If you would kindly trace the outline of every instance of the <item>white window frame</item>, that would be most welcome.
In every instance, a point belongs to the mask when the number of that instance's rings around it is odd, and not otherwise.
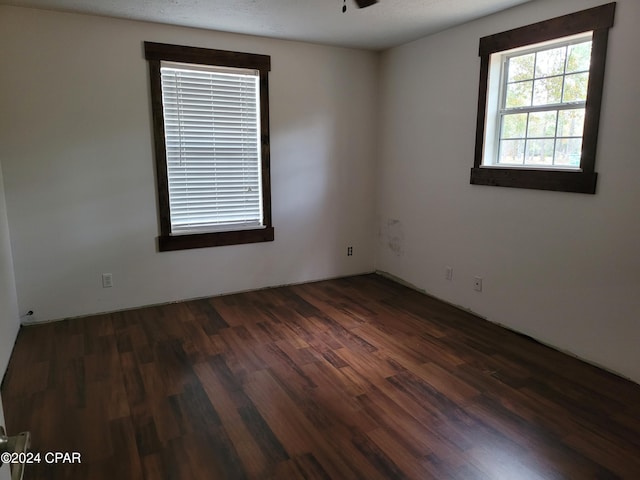
[[[539,139],[554,140],[554,155],[556,150],[555,145],[558,139],[570,138],[582,141],[583,135],[568,137],[558,136],[557,131],[559,121],[556,117],[556,131],[554,136],[540,137],[528,137],[528,123],[525,129],[525,136],[521,140],[525,140],[525,149],[522,164],[500,163],[500,157],[502,134],[502,120],[505,115],[514,114],[523,114],[580,109],[585,110],[586,101],[563,102],[561,97],[560,103],[547,104],[536,106],[514,107],[506,108],[508,76],[507,62],[512,58],[524,55],[535,54],[549,50],[583,43],[587,41],[592,42],[593,32],[589,32],[491,54],[490,60],[489,89],[487,99],[487,127],[485,131],[484,149],[482,167],[546,169],[580,171],[580,164],[574,167],[567,165],[546,165],[530,163],[526,163],[526,145],[528,140],[535,140]],[[569,75],[584,73],[590,73],[590,69],[584,71],[566,72],[567,55],[565,59],[565,68],[562,74],[554,75],[556,77],[563,77],[563,86],[562,95],[564,92],[564,79]],[[540,78],[531,78],[538,81]]]
[[[244,69],[161,61],[163,104],[171,225],[171,235],[179,235],[264,227],[261,202],[262,192],[260,152],[260,106],[259,71],[252,69]],[[210,82],[220,84],[226,76],[230,82],[242,84],[243,92],[230,98],[236,111],[241,100],[250,102],[246,110],[255,111],[255,116],[235,111],[231,121],[242,124],[233,129],[217,127],[222,123],[216,110],[224,107],[223,103],[212,97],[226,93],[220,89],[216,91],[212,88],[197,97],[188,93],[189,85],[181,85],[180,75],[188,75],[191,79],[191,89],[211,87],[204,78],[196,87],[194,78],[198,73],[210,76]],[[246,144],[249,152],[240,162],[220,152],[220,138],[224,135],[233,135],[235,143],[224,140],[224,150],[236,152]],[[196,152],[199,148],[195,142],[208,146],[207,158]],[[216,185],[206,190],[199,188],[200,193],[195,193],[193,187],[203,183]],[[200,114],[189,102],[199,102],[197,109],[201,111],[210,107],[210,112]],[[218,190],[226,184],[234,190],[227,195]],[[240,200],[237,196],[239,192],[245,189],[251,193]],[[198,207],[199,202],[207,202],[210,206],[207,210]],[[243,134],[245,129],[251,129],[253,133]],[[207,166],[208,174],[199,173]],[[182,129],[190,124],[191,132]],[[198,161],[193,161],[194,156],[203,157]],[[200,115],[200,120],[194,120],[194,115]],[[232,194],[234,206],[229,205]],[[225,169],[222,164],[233,164]],[[246,174],[239,178],[240,171]],[[245,176],[256,179],[249,181]],[[238,203],[244,203],[244,209]],[[181,174],[180,165],[184,166]]]

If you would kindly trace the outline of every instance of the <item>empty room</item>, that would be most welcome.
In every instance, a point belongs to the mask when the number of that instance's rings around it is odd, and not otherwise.
[[[0,480],[61,479],[388,479],[535,480],[640,478],[640,164],[636,140],[640,131],[640,2],[636,0],[206,0],[0,0]]]

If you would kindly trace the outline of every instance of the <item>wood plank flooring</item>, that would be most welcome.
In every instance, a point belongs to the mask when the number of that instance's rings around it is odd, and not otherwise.
[[[24,479],[198,479],[503,479],[507,480],[640,478],[640,386],[627,381],[373,274],[219,297],[22,328],[2,389],[9,432],[32,431],[34,452],[75,451],[82,454],[81,465],[28,465]]]

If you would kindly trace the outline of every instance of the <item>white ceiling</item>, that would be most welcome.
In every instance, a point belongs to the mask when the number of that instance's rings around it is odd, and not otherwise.
[[[1,4],[92,14],[271,37],[378,50],[401,44],[445,29],[531,0],[382,0],[377,4],[364,9],[358,9],[352,0],[346,0],[347,12],[342,14],[343,0],[0,0]]]

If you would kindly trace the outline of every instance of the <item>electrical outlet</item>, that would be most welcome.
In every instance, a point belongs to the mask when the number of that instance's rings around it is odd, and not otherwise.
[[[113,285],[113,281],[112,274],[110,273],[103,273],[102,276],[102,284],[103,288],[111,288]]]
[[[453,267],[449,266],[447,266],[445,276],[446,280],[451,281],[453,278]]]
[[[474,290],[480,292],[482,292],[482,278],[477,276],[475,277],[474,278]]]
[[[353,248],[352,246],[348,246],[347,249],[347,256],[352,256],[353,254]]]

